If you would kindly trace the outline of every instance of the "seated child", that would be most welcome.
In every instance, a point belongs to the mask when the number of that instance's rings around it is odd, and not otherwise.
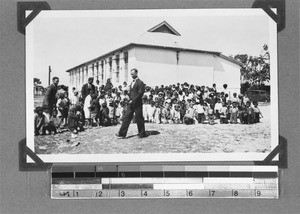
[[[121,118],[123,107],[122,108],[118,100],[116,100],[115,103],[115,118],[116,124],[122,123],[121,122]]]
[[[215,116],[218,120],[220,117],[220,111],[223,106],[220,97],[217,101],[217,102],[214,107]]]
[[[231,100],[228,100],[227,105],[227,116],[228,122],[230,119],[230,114],[232,106],[232,104]]]
[[[106,102],[102,104],[102,108],[100,112],[100,116],[101,126],[109,126],[113,125],[111,123],[111,118],[109,116],[109,110],[107,106]]]
[[[254,123],[259,123],[260,121],[260,117],[263,118],[262,114],[259,108],[258,107],[258,103],[257,101],[253,101],[254,108],[253,106],[254,114]]]
[[[48,134],[46,135],[51,134],[51,132],[53,128],[50,123],[50,114],[48,109],[46,107],[44,110],[43,108],[44,122],[42,129],[42,133],[43,135]]]
[[[246,104],[246,111],[244,115],[244,120],[245,124],[252,124],[254,120],[254,111],[252,107],[251,106],[251,101],[247,101]]]
[[[161,115],[161,119],[162,123],[166,124],[168,123],[172,123],[171,116],[170,105],[167,101],[165,104],[165,106],[162,111]]]
[[[190,103],[189,108],[188,108],[184,117],[184,123],[187,125],[191,124],[195,124],[196,120],[197,122],[196,116],[197,118],[197,113],[195,109],[192,107],[194,106],[193,103]]]
[[[72,106],[75,106],[79,104],[80,103],[79,98],[79,92],[75,90],[74,93],[75,94],[71,97],[70,101]]]
[[[115,115],[116,111],[114,110],[116,110],[114,101],[111,99],[109,101],[109,105],[107,107],[109,111],[108,114],[109,117],[112,125],[116,125],[117,124],[116,121],[116,113]]]
[[[124,119],[125,114],[127,110],[128,105],[128,101],[129,100],[125,99],[123,101],[122,100],[120,104],[122,108],[121,115],[121,121],[125,120]]]
[[[148,111],[148,107],[150,106],[147,95],[144,95],[143,99],[142,97],[143,105],[143,115],[145,122],[148,122],[149,120]]]
[[[148,109],[148,113],[149,121],[151,123],[154,123],[155,122],[154,117],[156,108],[155,105],[154,101],[151,101],[150,107],[149,105],[147,111]]]
[[[45,109],[43,115],[44,113],[45,118],[44,125],[42,129],[42,133],[45,134],[56,134],[57,132],[61,133],[62,131],[60,127],[61,123],[61,119],[57,117],[57,110],[53,110],[52,115],[51,117],[48,109]]]
[[[80,126],[78,122],[79,121],[79,117],[76,114],[76,107],[72,107],[69,109],[68,118],[68,127],[69,131],[70,131],[75,134],[79,133],[78,132],[83,130],[83,127]]]
[[[184,121],[184,117],[186,113],[186,107],[185,100],[182,100],[179,105],[180,105],[180,119],[183,124]]]
[[[34,124],[34,132],[35,136],[39,135],[40,133],[40,131],[43,125],[44,125],[45,117],[43,113],[43,108],[41,107],[36,107],[35,111]]]
[[[56,106],[58,110],[58,112],[57,117],[61,120],[61,124],[62,126],[66,125],[67,121],[66,123],[66,115],[67,103],[65,98],[65,94],[64,93],[60,93],[59,96],[59,100],[58,98]]]
[[[102,105],[105,101],[106,103],[105,94],[101,92],[98,99],[99,107],[100,108],[99,111],[101,110],[102,106]]]
[[[207,103],[203,101],[203,103],[204,117],[205,117],[204,122],[205,124],[208,120],[208,110],[209,108]]]
[[[85,119],[84,116],[82,112],[83,112],[83,110],[81,106],[82,105],[76,105],[75,107],[76,111],[76,115],[78,118],[78,125],[83,132],[84,129],[83,127],[85,123]]]
[[[197,102],[195,106],[194,107],[197,112],[197,117],[198,123],[204,124],[205,118],[203,105],[201,103],[203,102]]]
[[[223,102],[222,106],[223,104],[222,109],[221,107],[219,114],[220,112],[220,124],[226,124],[228,123],[227,114],[227,107],[225,102]]]
[[[181,122],[180,117],[180,109],[178,105],[176,104],[174,107],[173,111],[172,112],[171,116],[173,123],[178,124],[182,123]]]
[[[161,109],[159,105],[159,102],[156,102],[155,105],[154,120],[155,123],[160,124],[161,122]]]
[[[89,95],[87,95],[84,101],[84,105],[83,107],[85,119],[89,120],[91,117],[91,111],[90,109],[91,105],[92,97],[94,93],[95,92],[91,90]]]
[[[64,92],[64,97],[63,102],[64,102],[63,106],[64,104],[63,115],[62,114],[63,121],[61,122],[64,122],[64,126],[67,126],[68,110],[69,111],[70,104],[70,100],[68,96],[68,92]]]
[[[97,94],[93,94],[92,97],[90,108],[90,112],[92,125],[93,126],[97,125],[97,119],[99,111],[99,103],[97,99]]]
[[[230,110],[230,123],[235,124],[237,124],[238,112],[239,111],[237,105],[238,107],[238,102],[233,102],[232,107]]]
[[[234,91],[233,96],[231,100],[232,104],[234,102],[239,102],[239,98],[237,96],[237,92],[236,94]]]
[[[240,122],[241,124],[245,124],[245,121],[246,107],[245,105],[242,101],[241,104],[239,107],[238,115],[239,115]]]
[[[215,119],[214,115],[213,104],[210,104],[208,107],[207,111],[208,119],[210,125],[214,125],[215,124],[214,119]]]
[[[57,110],[54,110],[52,116],[50,118],[50,124],[54,125],[53,126],[53,131],[55,135],[57,132],[60,133],[62,132],[60,128],[61,122],[61,121],[57,116]]]

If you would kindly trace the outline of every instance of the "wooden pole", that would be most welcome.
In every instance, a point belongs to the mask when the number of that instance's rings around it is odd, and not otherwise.
[[[51,74],[50,75],[51,71],[51,66],[49,66],[48,77],[48,85],[52,84],[50,82],[50,80],[51,76],[50,78]]]

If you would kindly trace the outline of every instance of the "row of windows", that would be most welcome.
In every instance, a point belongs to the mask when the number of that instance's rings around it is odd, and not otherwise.
[[[115,69],[116,77],[116,82],[119,83],[120,79],[120,74],[119,76],[120,70],[120,55],[118,54],[113,60],[110,56],[108,59],[108,62],[105,59],[95,63],[90,66],[85,66],[77,70],[73,71],[70,72],[70,84],[74,86],[75,85],[79,85],[84,84],[87,80],[89,71],[90,71],[92,76],[98,80],[99,80],[102,85],[106,82],[106,79],[111,78],[112,80],[113,74],[113,61],[114,59],[115,61],[115,65],[116,71]],[[124,73],[124,77],[127,82],[128,76],[128,52],[124,52],[124,64],[125,62],[124,69],[125,69]],[[104,73],[106,63],[108,63],[108,68],[109,72],[108,77],[105,77],[105,71]]]

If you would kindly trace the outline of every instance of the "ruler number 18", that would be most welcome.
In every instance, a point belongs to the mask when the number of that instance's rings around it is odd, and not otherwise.
[[[233,196],[237,197],[239,194],[238,190],[233,190],[232,193]]]

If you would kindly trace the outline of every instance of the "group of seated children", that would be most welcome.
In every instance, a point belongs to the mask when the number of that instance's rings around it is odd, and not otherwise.
[[[183,123],[188,125],[191,124],[196,124],[200,123],[203,124],[207,123],[213,125],[218,119],[220,124],[226,124],[230,123],[235,124],[251,124],[260,122],[260,118],[263,116],[258,106],[258,102],[254,101],[252,102],[246,97],[241,96],[238,98],[235,92],[232,99],[227,99],[223,93],[213,93],[209,98],[201,99],[197,96],[190,98],[181,100],[175,97],[170,99],[158,98],[156,97],[153,101],[152,96],[148,97],[144,96],[143,101],[143,114],[145,121],[151,123],[166,124],[170,123],[177,124]]]
[[[67,116],[67,123],[66,121],[67,127],[62,124],[64,120],[63,116],[58,116],[58,112],[55,108],[51,116],[50,116],[48,108],[38,107],[35,108],[35,116],[34,120],[35,128],[34,132],[35,136],[42,134],[43,135],[61,133],[67,130],[71,131],[72,133],[76,134],[80,131],[84,130],[83,126],[85,121],[83,116],[81,112],[81,107],[79,106],[72,106],[71,108],[70,106]]]
[[[188,83],[181,84],[177,83],[169,86],[161,86],[151,87],[147,86],[143,98],[143,114],[145,121],[150,123],[165,124],[171,123],[176,124],[195,124],[199,123],[204,124],[215,124],[218,119],[221,124],[233,123],[248,124],[258,123],[262,115],[258,107],[258,103],[249,99],[246,95],[238,95],[234,93],[230,97],[225,83],[223,86],[223,91],[217,92],[215,84],[211,87],[189,85]],[[105,91],[102,86],[96,91],[92,91],[83,99],[76,89],[69,100],[67,92],[58,93],[57,105],[51,116],[47,108],[39,107],[35,108],[35,135],[42,134],[57,133],[66,130],[76,133],[83,130],[87,121],[93,126],[111,126],[121,123],[129,101],[128,88],[117,87]]]

